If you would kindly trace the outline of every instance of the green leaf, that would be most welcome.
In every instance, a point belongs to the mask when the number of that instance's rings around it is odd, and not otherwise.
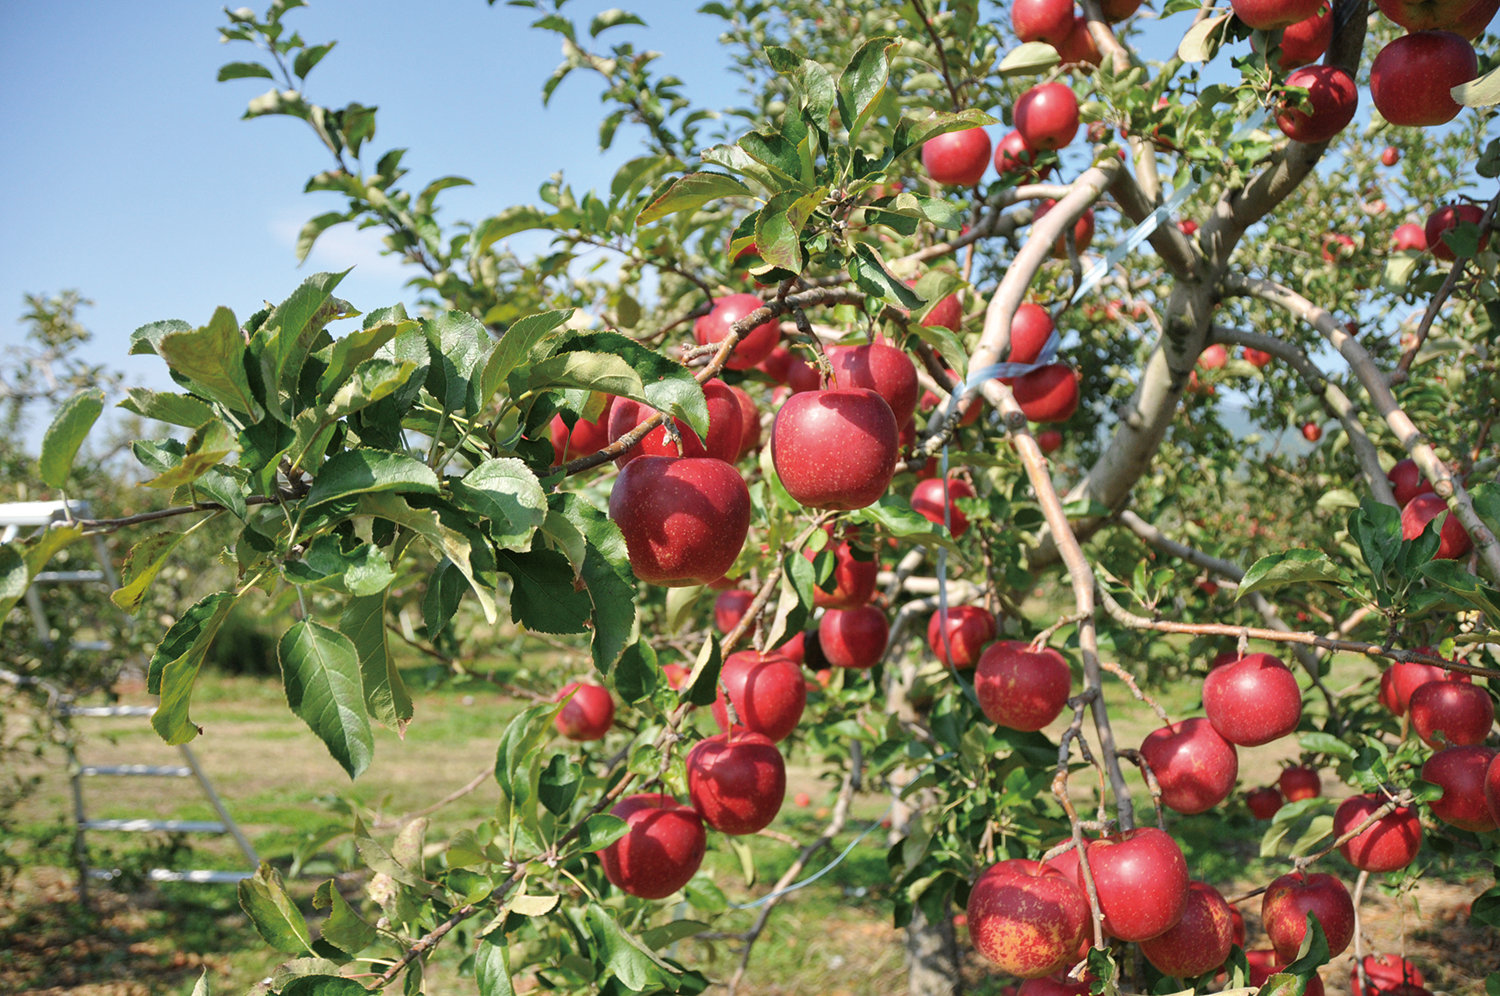
[[[491,536],[498,547],[524,553],[531,548],[532,534],[546,522],[547,510],[546,497],[535,475],[521,460],[514,458],[495,458],[484,461],[460,479],[452,481],[451,490],[456,504],[489,519]]]
[[[414,212],[420,215],[432,214],[436,196],[443,190],[463,186],[473,186],[472,181],[463,177],[450,175],[439,178],[428,184],[418,196],[414,208]]]
[[[365,704],[368,714],[401,737],[413,716],[414,705],[396,663],[389,651],[385,621],[386,591],[375,594],[350,599],[339,619],[339,630],[349,639],[357,655]]]
[[[700,706],[710,706],[717,697],[717,686],[722,663],[722,653],[719,640],[716,634],[710,633],[697,658],[694,667],[683,685],[680,695],[681,700]]]
[[[320,926],[321,937],[350,956],[357,955],[375,941],[378,935],[376,929],[363,920],[342,897],[332,879],[320,884],[314,896],[313,903],[314,909],[328,909],[329,913]]]
[[[96,387],[78,392],[61,405],[44,435],[38,465],[39,476],[46,485],[55,489],[63,489],[71,472],[76,455],[84,439],[103,410],[104,393]]]
[[[603,31],[613,27],[624,25],[633,25],[646,26],[646,22],[636,15],[617,8],[613,8],[604,11],[595,16],[591,22],[589,31],[591,37],[596,37]]]
[[[708,434],[708,411],[701,387],[686,367],[618,333],[598,332],[575,336],[564,345],[563,351],[584,351],[612,355],[621,359],[634,371],[643,387],[633,394],[620,394],[684,421],[701,439]]]
[[[436,474],[422,462],[405,454],[367,448],[343,451],[328,460],[319,470],[306,499],[308,508],[349,495],[373,492],[398,491],[408,493],[439,494],[439,484]]]
[[[496,932],[479,939],[474,958],[475,982],[480,996],[514,996],[514,990],[510,974],[507,951],[503,932]]]
[[[127,390],[127,397],[116,406],[143,417],[189,428],[196,428],[213,417],[213,411],[206,403],[190,395],[153,391],[142,388],[132,388]]]
[[[1457,560],[1433,560],[1416,566],[1417,571],[1427,579],[1451,591],[1486,615],[1491,629],[1500,628],[1500,592],[1479,578],[1468,573]]]
[[[194,985],[191,996],[210,996],[210,992],[208,984],[208,973],[209,969],[205,967]]]
[[[1024,43],[1007,53],[1000,62],[997,68],[998,74],[1003,77],[1041,74],[1061,62],[1061,58],[1053,46],[1044,42],[1034,41]]]
[[[517,205],[504,209],[500,214],[482,221],[476,225],[471,237],[474,255],[478,256],[496,242],[519,232],[535,229],[552,227],[556,221],[556,216],[529,205]]]
[[[413,509],[401,496],[385,493],[364,494],[360,499],[359,513],[379,517],[414,531],[430,544],[439,556],[447,556],[464,575],[484,611],[487,622],[493,624],[497,617],[492,594],[474,575],[470,558],[472,546],[469,538],[464,534],[443,524],[437,512],[430,509]]]
[[[171,626],[160,642],[148,666],[148,692],[160,696],[158,708],[151,718],[151,725],[167,744],[174,746],[189,742],[200,732],[189,716],[191,694],[206,651],[236,599],[232,592],[218,592],[206,596],[190,608]]]
[[[394,363],[384,358],[373,358],[361,362],[327,403],[320,420],[325,425],[376,403],[403,388],[417,371],[417,365],[410,361]],[[299,425],[303,419],[299,416]]]
[[[637,215],[636,226],[644,226],[673,214],[696,209],[711,201],[726,197],[750,196],[751,192],[739,181],[730,175],[707,171],[698,171],[672,180],[654,194]]]
[[[0,549],[6,551],[0,565],[0,575],[4,580],[0,587],[0,619],[4,618],[24,595],[32,580],[59,550],[82,538],[83,529],[81,525],[67,525],[55,524],[26,540],[24,544],[7,544]]]
[[[259,78],[274,79],[272,71],[267,67],[261,64],[253,62],[229,62],[219,68],[216,81],[221,82],[243,78]]]
[[[653,950],[659,950],[686,938],[694,936],[712,929],[708,924],[690,920],[675,920],[647,930],[641,934],[641,941]]]
[[[1476,79],[1451,88],[1450,93],[1453,100],[1462,106],[1475,108],[1492,106],[1500,102],[1500,70],[1494,70]]]
[[[1281,553],[1262,557],[1246,572],[1238,590],[1237,598],[1242,598],[1251,592],[1268,590],[1290,584],[1322,582],[1341,584],[1353,584],[1353,578],[1320,550],[1296,548]]]
[[[423,619],[430,639],[434,640],[445,630],[458,611],[465,588],[464,579],[451,560],[445,557],[429,575],[422,607]]]
[[[848,145],[855,145],[863,128],[885,92],[889,76],[889,54],[900,47],[900,42],[888,37],[877,37],[866,42],[858,49],[841,74],[837,86],[837,104],[841,121],[848,132]]]
[[[1205,63],[1211,61],[1219,50],[1225,38],[1224,28],[1232,16],[1228,12],[1217,16],[1207,17],[1198,22],[1189,29],[1180,42],[1177,51],[1178,57],[1188,63]]]
[[[737,144],[745,153],[779,177],[787,184],[802,190],[806,189],[802,157],[795,142],[779,133],[750,132],[741,137]]]
[[[374,743],[364,705],[358,654],[353,643],[339,632],[308,619],[291,626],[278,643],[278,654],[289,707],[322,739],[331,754],[353,779],[365,770],[373,755]]]
[[[595,851],[603,849],[621,838],[629,831],[629,825],[622,819],[606,812],[588,817],[575,841],[581,851]]]
[[[350,216],[342,212],[328,212],[316,216],[307,221],[299,231],[295,246],[295,254],[298,264],[304,262],[321,234],[330,228],[342,223],[353,220]]]
[[[195,392],[258,420],[261,412],[250,387],[245,367],[246,345],[237,321],[230,309],[219,307],[207,326],[189,331],[175,331],[164,334],[156,344],[156,350],[176,373],[188,379]]]
[[[325,534],[314,539],[301,561],[290,561],[285,564],[286,579],[295,584],[317,585],[357,596],[372,596],[384,591],[394,579],[395,575],[383,551],[376,544],[359,544],[346,551],[340,536]]]
[[[280,416],[282,409],[281,393],[295,396],[303,366],[318,336],[330,321],[359,314],[347,303],[330,295],[349,271],[338,273],[321,273],[310,275],[283,301],[275,307],[255,335],[254,340],[260,344],[260,365],[267,406]]]
[[[567,754],[559,753],[553,755],[548,764],[541,772],[538,785],[539,800],[547,810],[557,816],[566,815],[578,793],[582,780],[582,766],[570,760]]]
[[[659,983],[663,976],[657,966],[666,966],[643,945],[621,929],[609,912],[594,902],[589,902],[586,911],[586,922],[593,939],[596,954],[626,989],[638,992]]]
[[[557,702],[534,705],[524,710],[511,721],[502,735],[497,751],[495,774],[496,780],[503,793],[518,805],[524,800],[529,789],[529,783],[523,783],[517,777],[523,765],[531,764],[563,703]]]
[[[775,194],[757,216],[755,231],[757,250],[767,265],[800,273],[804,264],[800,236],[808,220],[828,194],[828,187],[820,187],[800,197],[794,190]]]
[[[159,354],[158,344],[167,333],[192,331],[192,326],[188,323],[174,318],[141,326],[134,330],[130,337],[129,355]]]
[[[230,455],[240,449],[238,434],[223,422],[217,419],[212,419],[196,429],[190,437],[180,461],[142,486],[156,488],[174,488],[193,483]]]
[[[480,397],[482,386],[475,379],[487,362],[494,343],[485,327],[473,316],[465,312],[451,310],[421,324],[431,350],[431,363],[427,377],[427,388],[447,412],[462,412],[473,415],[483,406]]]
[[[828,127],[830,115],[837,99],[837,87],[832,77],[824,66],[815,61],[801,57],[787,49],[777,46],[765,46],[765,54],[773,69],[788,79],[800,97],[800,106],[807,109],[821,127]]]
[[[1306,913],[1306,932],[1296,960],[1285,968],[1284,972],[1298,977],[1305,983],[1315,975],[1317,968],[1327,963],[1330,959],[1330,949],[1325,933],[1317,916],[1311,910]]]
[[[1399,510],[1366,497],[1362,502],[1359,509],[1351,514],[1347,523],[1349,532],[1360,549],[1361,555],[1373,576],[1379,579],[1398,556],[1403,542]]]
[[[911,118],[903,118],[898,122],[893,139],[892,150],[897,160],[920,150],[923,143],[942,134],[995,124],[998,120],[974,108],[955,113],[938,113],[919,121]]]
[[[334,394],[349,378],[357,367],[376,356],[377,352],[399,334],[417,328],[418,323],[410,320],[385,320],[349,334],[335,341],[329,356],[328,365],[319,377],[318,386],[319,397],[325,404],[333,400]]]
[[[958,550],[950,535],[924,517],[912,510],[907,499],[899,495],[887,494],[874,504],[851,514],[851,521],[867,522],[881,526],[896,537],[910,539],[921,544],[934,544],[947,547],[956,554]]]
[[[849,260],[850,273],[861,289],[877,298],[885,300],[896,306],[910,310],[917,307],[923,303],[906,283],[889,272],[876,249],[867,243],[857,243],[854,248],[855,258]]]
[[[291,954],[312,953],[311,938],[306,921],[283,886],[280,875],[272,866],[263,862],[253,877],[242,880],[238,886],[239,904],[263,939],[276,950]]]
[[[570,351],[558,353],[531,367],[528,384],[532,390],[568,388],[600,392],[625,397],[638,397],[644,394],[644,385],[640,376],[623,357],[609,353]]]
[[[506,382],[511,372],[527,358],[532,350],[544,337],[565,325],[574,313],[571,309],[546,312],[521,318],[507,329],[489,355],[480,378],[480,400],[482,408]]]
[[[574,587],[574,574],[565,557],[552,550],[535,550],[522,554],[501,550],[496,553],[497,569],[511,576],[513,583],[510,597],[511,619],[534,631],[553,634],[586,632],[592,607],[589,594]]]
[[[1356,751],[1354,747],[1334,735],[1320,732],[1310,732],[1299,735],[1299,741],[1304,752],[1320,753],[1352,760],[1356,757]]]
[[[185,536],[179,532],[164,532],[150,536],[134,545],[127,556],[120,574],[121,587],[111,593],[111,599],[118,607],[134,613],[140,608],[146,592],[167,562],[168,558]]]
[[[280,990],[281,996],[368,996],[369,991],[355,979],[336,975],[307,975],[295,979],[285,984]]]
[[[626,648],[614,668],[614,678],[615,690],[626,703],[633,704],[650,697],[656,690],[659,668],[656,652],[646,640],[640,640]]]
[[[617,525],[602,512],[576,494],[560,495],[560,510],[587,539],[582,574],[592,605],[592,634],[591,653],[595,667],[602,673],[607,672],[632,638],[636,620],[636,580],[630,568],[623,537]]]

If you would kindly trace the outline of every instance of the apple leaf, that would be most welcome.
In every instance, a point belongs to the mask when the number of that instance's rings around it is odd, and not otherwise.
[[[1451,88],[1450,93],[1453,100],[1463,106],[1475,108],[1491,106],[1500,103],[1500,68],[1490,72],[1479,78]]]
[[[1343,585],[1352,584],[1354,580],[1347,571],[1337,565],[1321,551],[1303,548],[1294,548],[1283,553],[1266,556],[1257,561],[1245,574],[1236,597],[1241,598],[1252,592],[1268,590],[1290,584],[1327,582]]]
[[[725,197],[750,195],[750,191],[739,181],[729,175],[707,171],[699,171],[674,179],[652,197],[637,215],[636,225],[645,225],[679,212],[694,210],[711,201]]]
[[[1223,34],[1221,30],[1232,16],[1227,13],[1200,21],[1187,32],[1179,44],[1177,52],[1179,58],[1188,63],[1209,62],[1214,58],[1223,42]]]
[[[1052,45],[1037,41],[1022,44],[1005,55],[998,67],[998,74],[1003,77],[1040,74],[1062,62],[1060,55]]]
[[[81,390],[59,407],[57,414],[45,433],[38,463],[39,475],[44,483],[53,489],[63,489],[71,472],[76,455],[84,439],[103,410],[104,393],[96,388]]]

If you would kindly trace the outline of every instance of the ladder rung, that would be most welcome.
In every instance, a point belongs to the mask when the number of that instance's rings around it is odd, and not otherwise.
[[[156,706],[97,706],[89,707],[67,706],[60,711],[67,716],[110,718],[125,717],[148,717],[154,714]]]
[[[224,823],[213,821],[164,820],[137,819],[89,820],[79,824],[79,829],[86,831],[97,830],[101,831],[144,832],[156,831],[217,834],[226,832]]]
[[[80,571],[51,571],[38,573],[33,579],[33,583],[43,583],[47,582],[64,583],[95,582],[105,580],[104,574],[101,570],[84,570]]]
[[[135,764],[131,765],[103,766],[83,766],[78,773],[83,776],[148,776],[171,777],[188,777],[192,775],[192,768],[187,766],[158,766]]]
[[[245,871],[193,870],[181,871],[166,869],[153,869],[148,872],[148,877],[151,881],[162,882],[215,883],[234,883],[253,877],[254,873]],[[89,869],[90,878],[109,881],[122,875],[121,870]]]

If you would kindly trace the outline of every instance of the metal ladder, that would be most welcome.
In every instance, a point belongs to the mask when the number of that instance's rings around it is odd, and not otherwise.
[[[73,850],[79,873],[78,892],[81,901],[86,901],[89,878],[109,880],[119,876],[120,870],[89,868],[85,835],[88,831],[231,834],[250,867],[249,871],[151,869],[147,875],[153,882],[234,883],[252,876],[260,861],[253,847],[232,818],[188,745],[178,745],[185,764],[176,766],[135,764],[101,765],[80,763],[75,750],[76,740],[70,735],[65,742],[76,826]],[[83,780],[90,777],[194,777],[220,819],[212,821],[133,819],[89,820],[84,809]],[[119,584],[101,537],[95,536],[92,544],[101,569],[38,572],[24,598],[42,644],[51,645],[51,629],[36,585],[52,583],[105,583],[113,591]],[[0,543],[12,542],[23,527],[47,528],[52,522],[88,517],[89,509],[85,501],[0,503]],[[71,696],[45,681],[0,670],[0,678],[14,685],[34,685],[46,688],[54,715],[65,723],[73,718],[149,718],[156,710],[155,706],[75,706]],[[113,648],[107,641],[78,641],[71,646],[76,650],[106,652]]]

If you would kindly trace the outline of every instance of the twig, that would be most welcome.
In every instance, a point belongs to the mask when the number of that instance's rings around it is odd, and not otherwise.
[[[494,766],[490,765],[483,769],[468,783],[437,802],[423,809],[393,819],[376,822],[373,826],[378,829],[402,828],[414,820],[428,815],[469,794],[494,775]]]

